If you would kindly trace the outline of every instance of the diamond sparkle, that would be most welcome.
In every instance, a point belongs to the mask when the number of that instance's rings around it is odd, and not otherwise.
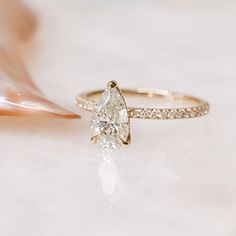
[[[123,144],[127,144],[130,134],[130,125],[128,113],[126,104],[120,90],[115,82],[110,82],[105,90],[102,94],[93,112],[92,116],[91,127],[93,134],[92,138],[95,143],[98,142],[105,150],[111,151],[119,147]]]

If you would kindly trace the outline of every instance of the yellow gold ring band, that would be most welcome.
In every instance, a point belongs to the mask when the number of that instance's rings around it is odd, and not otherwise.
[[[99,142],[102,147],[109,151],[117,148],[121,146],[130,144],[131,139],[130,130],[130,118],[149,119],[178,119],[199,117],[207,114],[209,110],[209,104],[201,99],[183,94],[172,92],[166,90],[140,89],[133,90],[127,89],[120,89],[115,81],[109,81],[105,90],[101,90],[84,93],[81,94],[76,98],[77,106],[83,109],[93,112],[91,123],[91,127],[93,134],[91,140],[93,144]],[[175,107],[168,108],[164,107],[149,108],[145,107],[127,107],[125,97],[129,97],[127,96],[138,97],[155,98],[162,101],[174,103],[176,102],[181,103],[187,103],[187,106]]]
[[[162,101],[173,102],[183,102],[188,105],[184,107],[166,108],[156,108],[134,107],[128,107],[128,113],[130,118],[147,119],[179,119],[194,118],[206,115],[209,111],[209,104],[205,101],[201,99],[191,96],[180,93],[175,92],[171,92],[167,90],[155,89],[147,89],[142,88],[138,89],[121,89],[122,94],[126,99],[126,96],[135,96],[135,97],[139,96],[151,98],[155,98]],[[77,106],[85,110],[93,112],[96,106],[96,98],[102,94],[104,90],[97,90],[99,91],[94,91],[80,94],[76,99]]]

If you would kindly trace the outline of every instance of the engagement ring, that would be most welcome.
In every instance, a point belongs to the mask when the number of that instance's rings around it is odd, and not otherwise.
[[[206,115],[209,111],[209,104],[201,99],[183,94],[181,93],[171,92],[167,90],[151,89],[120,89],[116,81],[109,81],[105,90],[93,91],[81,94],[76,98],[77,106],[88,111],[92,112],[91,128],[93,135],[91,139],[92,144],[99,143],[105,149],[109,151],[117,148],[121,146],[130,144],[131,139],[130,130],[130,118],[144,119],[163,120],[179,119],[194,118]],[[126,96],[144,97],[156,99],[163,102],[174,103],[178,102],[186,104],[176,107],[157,107],[153,108],[145,107],[133,107],[127,106],[125,99]]]

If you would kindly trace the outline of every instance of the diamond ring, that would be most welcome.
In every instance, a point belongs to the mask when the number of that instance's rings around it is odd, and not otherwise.
[[[127,89],[120,89],[116,81],[109,81],[105,90],[94,91],[80,94],[76,99],[77,106],[92,113],[91,127],[93,135],[91,139],[92,144],[98,143],[105,149],[109,151],[117,148],[123,145],[129,145],[131,140],[130,129],[130,118],[162,120],[178,119],[193,118],[203,116],[209,112],[209,104],[201,99],[183,94],[181,93],[171,92],[167,90],[151,89],[137,89],[133,90]],[[155,98],[160,101],[172,103],[178,102],[185,105],[174,107],[159,107],[153,108],[145,107],[131,107],[127,106],[124,96],[131,96],[151,98]]]

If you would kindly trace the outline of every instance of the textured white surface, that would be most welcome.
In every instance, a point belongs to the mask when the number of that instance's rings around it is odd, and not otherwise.
[[[211,104],[211,111],[208,117],[191,120],[169,121],[132,121],[132,143],[130,147],[122,150],[112,157],[105,156],[94,146],[90,145],[89,114],[80,112],[84,118],[77,121],[15,118],[0,118],[0,235],[5,236],[94,236],[141,236],[145,235],[182,236],[236,236],[236,151],[235,144],[236,136],[235,113],[236,97],[235,89],[236,83],[236,7],[232,4],[212,6],[202,3],[198,5],[183,3],[166,5],[149,3],[143,4],[127,3],[113,4],[78,4],[74,1],[34,1],[33,5],[38,12],[42,22],[38,37],[36,57],[29,63],[33,76],[42,89],[49,97],[72,108],[74,96],[81,91],[104,87],[108,80],[115,79],[124,87],[156,87],[186,92],[207,99]]]

